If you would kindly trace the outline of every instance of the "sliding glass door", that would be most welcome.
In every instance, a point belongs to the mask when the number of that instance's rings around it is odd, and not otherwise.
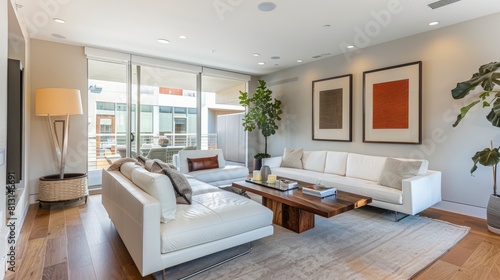
[[[248,76],[225,72],[189,65],[92,49],[85,49],[88,56],[88,116],[89,130],[88,140],[89,152],[88,171],[90,187],[101,185],[101,170],[107,168],[116,160],[121,158],[142,156],[152,159],[158,159],[171,164],[173,155],[184,149],[223,149],[227,160],[244,165],[246,152],[246,135],[240,122],[244,111],[243,107],[239,106],[238,96],[240,90],[246,90]],[[112,58],[106,60],[106,56],[111,54]]]
[[[133,91],[135,107],[140,108],[135,114],[136,122],[135,132],[137,136],[135,149],[142,155],[148,158],[161,160],[168,163],[172,163],[172,157],[180,150],[190,146],[195,147],[197,142],[197,101],[196,86],[197,74],[148,66],[132,65],[133,73]]]

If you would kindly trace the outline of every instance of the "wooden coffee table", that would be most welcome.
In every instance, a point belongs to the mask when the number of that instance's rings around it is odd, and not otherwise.
[[[302,193],[302,186],[311,185],[307,183],[299,182],[299,188],[287,191],[282,191],[245,181],[232,182],[232,186],[262,196],[262,204],[273,211],[273,223],[299,233],[314,228],[314,214],[329,218],[347,211],[364,206],[372,202],[372,198],[368,197],[341,191],[337,191],[336,195],[322,198],[309,195]]]

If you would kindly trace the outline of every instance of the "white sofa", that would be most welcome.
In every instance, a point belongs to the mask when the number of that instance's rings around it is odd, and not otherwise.
[[[402,180],[402,190],[397,189],[379,184],[387,157],[372,156],[353,153],[330,151],[303,151],[301,159],[302,168],[280,167],[284,156],[268,158],[263,160],[263,165],[270,166],[273,174],[284,177],[315,184],[321,184],[337,188],[339,190],[372,197],[372,201],[370,205],[410,215],[414,215],[441,201],[441,172],[428,170],[428,160],[421,160],[421,165],[416,176]],[[398,159],[404,161],[410,161],[405,159]]]
[[[142,167],[130,162],[121,165],[120,171],[112,171],[102,170],[102,202],[109,216],[140,272],[143,276],[216,252],[259,239],[273,234],[272,219],[273,215],[271,210],[254,201],[207,184],[192,178],[187,178],[192,188],[192,204],[175,204],[175,191],[172,198],[172,184],[167,175],[149,172]],[[160,223],[160,216],[167,221]]]
[[[201,181],[215,186],[230,185],[232,182],[244,180],[248,177],[249,173],[248,167],[236,165],[227,165],[221,149],[215,149],[213,150],[181,150],[178,154],[173,156],[173,162],[179,171],[183,173],[191,176]],[[189,172],[188,162],[188,158],[191,159],[203,158],[217,156],[218,156],[218,160],[219,168],[193,171]]]

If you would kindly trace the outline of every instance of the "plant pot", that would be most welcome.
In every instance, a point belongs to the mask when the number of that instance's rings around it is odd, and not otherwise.
[[[254,158],[253,165],[254,170],[260,170],[262,166],[262,158]]]
[[[500,197],[496,196],[492,194],[489,199],[489,200],[487,208],[487,221],[488,229],[492,232],[498,234],[500,234]]]

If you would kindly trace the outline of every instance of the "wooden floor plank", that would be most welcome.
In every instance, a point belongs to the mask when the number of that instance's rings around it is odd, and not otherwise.
[[[122,272],[121,267],[109,243],[102,243],[91,246],[91,254],[94,267],[98,280],[108,280],[115,279],[120,280],[125,278]]]
[[[30,239],[28,242],[26,252],[21,264],[22,264],[16,274],[16,279],[23,280],[38,280],[42,278],[43,268],[45,253],[46,238],[39,238],[35,239]]]
[[[88,266],[83,266],[78,268],[72,269],[69,270],[69,279],[72,280],[95,280],[97,279],[92,265],[86,265]]]
[[[32,226],[31,232],[29,237],[30,241],[32,239],[44,238],[47,236],[48,230],[49,221],[50,213],[50,209],[46,208],[38,209],[36,213],[35,219]]]
[[[67,263],[68,259],[67,243],[67,239],[65,235],[64,236],[60,236],[56,238],[48,238],[45,251],[46,256],[45,259],[44,267],[50,267],[62,263]]]
[[[460,267],[446,262],[441,260],[438,260],[431,266],[423,272],[413,279],[418,280],[428,280],[443,279],[441,280],[448,279],[454,279],[454,278],[456,274],[460,269]]]
[[[498,259],[500,252],[500,248],[489,242],[483,241],[474,252],[471,256],[464,264],[461,269],[459,273],[460,277],[467,277],[470,279],[486,279],[492,268]]]
[[[66,262],[65,262],[47,267],[44,267],[42,280],[66,280],[69,278],[68,273],[68,267]]]
[[[83,225],[67,225],[67,242],[68,260],[68,264],[70,271],[78,268],[83,267],[92,266],[92,263],[90,251],[85,234],[84,230]]]

